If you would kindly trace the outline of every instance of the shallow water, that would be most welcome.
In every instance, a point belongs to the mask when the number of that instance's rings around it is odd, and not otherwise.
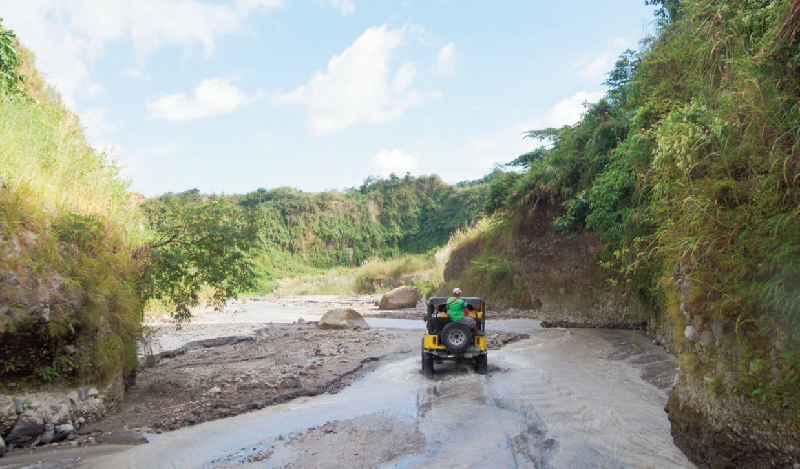
[[[390,467],[449,467],[672,468],[694,467],[672,443],[668,419],[663,410],[668,393],[640,379],[640,370],[629,362],[608,358],[615,352],[614,341],[628,340],[629,331],[541,329],[535,320],[496,321],[491,327],[530,333],[532,338],[509,345],[489,355],[491,376],[479,376],[458,366],[437,365],[437,378],[431,382],[419,374],[419,358],[415,355],[384,365],[338,394],[306,398],[227,419],[210,422],[159,435],[148,435],[152,443],[109,456],[89,459],[89,468],[217,468],[226,457],[258,452],[268,448],[276,437],[294,433],[335,420],[346,420],[370,413],[385,412],[414,419],[427,440],[424,453],[392,463]],[[262,461],[235,467],[277,468],[295,458],[291,451],[285,449]],[[645,343],[638,347],[652,347],[655,354],[661,350]]]

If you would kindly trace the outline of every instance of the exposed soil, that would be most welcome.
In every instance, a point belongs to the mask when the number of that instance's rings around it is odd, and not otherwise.
[[[159,432],[235,415],[302,396],[311,396],[327,392],[336,392],[378,364],[396,355],[417,350],[420,333],[415,331],[391,330],[318,330],[313,323],[301,324],[275,324],[258,330],[250,337],[238,336],[226,341],[205,340],[170,358],[170,353],[163,354],[160,362],[139,372],[135,384],[128,389],[122,412],[81,430],[86,435],[122,429]]]
[[[213,467],[217,469],[225,469],[245,466],[269,459],[271,461],[280,460],[283,454],[291,454],[293,461],[280,467],[287,469],[323,467],[370,468],[385,467],[406,457],[420,453],[425,447],[425,437],[418,429],[416,423],[408,419],[381,413],[362,416],[351,420],[330,422],[318,427],[312,427],[300,433],[281,436],[250,452],[249,449],[214,462]]]

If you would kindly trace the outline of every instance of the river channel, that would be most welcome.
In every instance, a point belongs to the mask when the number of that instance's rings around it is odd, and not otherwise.
[[[144,468],[278,468],[298,462],[301,451],[288,443],[294,436],[333,421],[342,422],[374,415],[404,423],[420,436],[421,445],[412,452],[369,467],[422,468],[695,468],[673,443],[665,407],[669,387],[642,378],[653,363],[674,371],[675,360],[640,334],[629,331],[541,329],[535,320],[494,321],[491,328],[531,334],[529,338],[490,353],[490,376],[480,376],[461,366],[439,366],[434,380],[427,380],[419,373],[419,355],[400,355],[340,392],[301,399],[257,411],[157,435],[147,435],[150,443],[143,446],[107,448],[81,452],[80,459],[65,452],[42,465],[17,465],[8,467]],[[339,446],[335,451],[352,454],[350,460],[325,459],[314,463],[318,467],[352,467],[352,455],[385,450],[362,442],[360,447]],[[420,321],[370,319],[371,326],[420,329]],[[323,439],[316,443],[320,449],[329,444]]]

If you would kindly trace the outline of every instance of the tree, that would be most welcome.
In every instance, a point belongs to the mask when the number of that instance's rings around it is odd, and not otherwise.
[[[14,43],[16,36],[11,30],[2,29],[2,18],[0,18],[0,92],[15,94],[25,93],[20,85],[24,78],[17,72],[17,68],[22,64],[22,61],[17,53]]]
[[[216,308],[222,307],[226,299],[235,298],[239,290],[255,287],[254,265],[250,254],[258,245],[260,241],[255,225],[246,211],[227,200],[207,197],[194,190],[175,195],[168,194],[145,204],[144,209],[155,232],[154,242],[136,249],[133,256],[143,263],[142,274],[142,291],[144,299],[157,299],[169,301],[175,305],[174,318],[179,321],[186,321],[191,315],[189,308],[199,304],[199,294],[205,285],[212,289],[211,304]]]

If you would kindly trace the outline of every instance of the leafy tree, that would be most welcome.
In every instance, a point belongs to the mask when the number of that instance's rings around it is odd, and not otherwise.
[[[24,92],[20,85],[23,81],[23,76],[18,73],[17,68],[23,63],[18,55],[14,43],[16,36],[11,30],[2,29],[2,18],[0,18],[0,89],[4,92],[11,94],[20,94]]]
[[[189,308],[199,304],[199,293],[204,286],[209,286],[213,290],[211,304],[219,309],[227,298],[236,297],[238,291],[255,287],[254,266],[251,253],[259,244],[259,237],[255,225],[245,211],[225,199],[204,197],[196,189],[175,195],[169,194],[145,204],[144,209],[156,234],[154,242],[139,248],[134,252],[134,256],[143,262],[143,273],[142,288],[144,299],[157,299],[166,300],[174,304],[176,309],[175,318],[179,321],[186,321],[190,316]]]

